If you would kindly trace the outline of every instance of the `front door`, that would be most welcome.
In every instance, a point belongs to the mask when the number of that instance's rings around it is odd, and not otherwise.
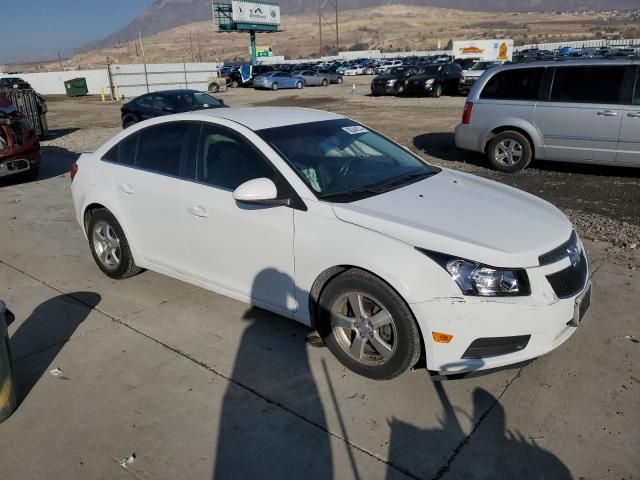
[[[543,136],[545,158],[557,160],[580,161],[615,162],[619,132],[624,108],[620,103],[624,87],[625,66],[612,66],[568,66],[556,67],[550,94],[548,101],[538,101],[535,110],[535,124]]]
[[[246,138],[230,128],[208,123],[202,125],[196,148],[192,149],[190,159],[195,165],[194,181],[185,188],[185,220],[191,273],[207,282],[213,283],[241,297],[247,297],[277,309],[283,313],[296,311],[294,279],[293,241],[294,237],[293,209],[283,206],[250,206],[237,203],[233,198],[233,190],[249,179],[265,177],[275,179],[278,173]]]
[[[625,164],[631,166],[640,167],[640,68],[636,67],[635,80],[633,88],[631,104],[625,106],[623,113],[619,142],[617,161],[621,164]]]

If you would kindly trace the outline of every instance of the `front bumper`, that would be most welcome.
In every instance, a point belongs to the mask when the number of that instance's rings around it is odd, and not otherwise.
[[[373,85],[371,86],[371,90],[372,94],[377,95],[396,95],[397,93],[397,89],[396,85],[391,86],[384,84],[386,85]]]
[[[25,172],[38,167],[40,163],[40,154],[37,150],[33,152],[26,152],[12,157],[8,159],[4,159],[0,158],[0,178],[3,177]]]
[[[549,304],[531,301],[529,297],[500,298],[460,297],[444,298],[410,305],[424,334],[427,368],[445,375],[499,368],[533,359],[554,350],[576,332],[574,317],[576,309],[576,299],[592,287],[588,281],[581,291],[570,298],[556,299]],[[454,335],[449,344],[435,342],[432,337],[432,331]],[[495,338],[503,338],[509,347],[504,354],[495,348]],[[491,352],[489,356],[483,357],[477,352]],[[489,339],[494,342],[478,342],[478,339]],[[478,345],[489,348],[477,349]]]

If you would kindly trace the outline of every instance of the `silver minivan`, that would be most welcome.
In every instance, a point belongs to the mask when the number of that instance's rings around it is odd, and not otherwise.
[[[640,60],[595,59],[542,62],[501,66],[487,70],[471,89],[465,105],[461,124],[456,127],[455,142],[457,147],[485,153],[493,167],[504,172],[516,172],[526,167],[534,158],[539,159],[636,167],[640,167]]]

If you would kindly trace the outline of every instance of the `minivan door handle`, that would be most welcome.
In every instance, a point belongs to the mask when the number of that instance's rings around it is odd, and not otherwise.
[[[188,208],[189,213],[190,213],[195,216],[203,218],[208,218],[209,214],[207,213],[206,209],[201,206],[194,206]]]
[[[603,111],[599,111],[598,110],[597,115],[602,116],[617,116],[618,114],[618,112],[613,111],[609,110],[605,110]]]
[[[134,193],[134,189],[133,188],[130,184],[126,183],[125,183],[118,185],[119,190],[120,190],[124,193],[130,195]]]
[[[636,112],[631,112],[626,115],[629,117],[636,118],[640,118],[640,111]]]

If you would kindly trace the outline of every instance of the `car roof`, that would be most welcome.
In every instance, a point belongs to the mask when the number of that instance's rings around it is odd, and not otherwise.
[[[168,90],[163,90],[154,92],[150,92],[151,94],[172,95],[177,95],[187,93],[198,93],[202,92],[200,90],[190,89],[172,89]]]
[[[342,119],[343,117],[339,115],[319,110],[293,107],[244,107],[242,108],[226,108],[192,112],[187,115],[200,116],[208,116],[222,118],[241,124],[252,130],[259,130],[276,127],[330,120]]]
[[[509,64],[496,67],[495,71],[500,71],[510,69],[544,67],[571,66],[582,66],[595,65],[599,66],[618,65],[632,65],[638,63],[636,58],[627,58],[581,59],[575,58],[568,58],[564,59],[515,63]]]

